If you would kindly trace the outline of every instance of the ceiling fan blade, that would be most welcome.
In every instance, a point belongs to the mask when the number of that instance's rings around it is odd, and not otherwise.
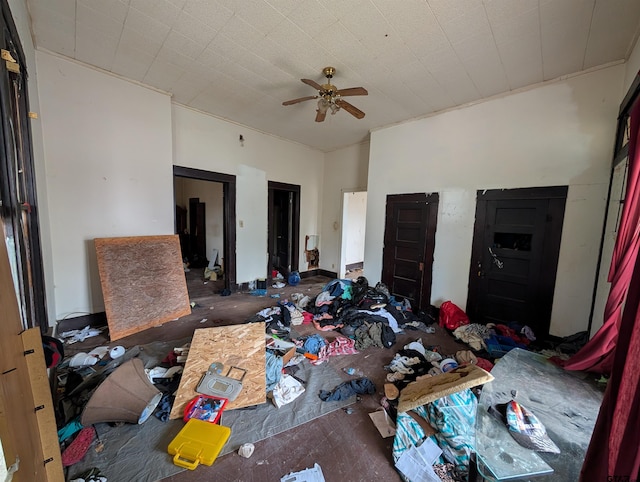
[[[349,96],[368,95],[368,92],[365,88],[361,87],[352,87],[354,88],[341,89],[336,92],[337,95],[344,96]]]
[[[317,109],[316,112],[317,112],[315,120],[317,122],[322,122],[325,120],[326,114],[326,110],[324,111],[319,110],[321,109]]]
[[[282,105],[286,106],[309,100],[315,99],[319,96],[308,96],[300,98],[299,98],[283,102]]]
[[[323,87],[316,82],[310,79],[300,79],[302,82],[312,87],[317,90],[321,91]]]
[[[365,116],[365,113],[360,110],[356,107],[346,101],[345,101],[341,99],[337,99],[335,102],[338,106],[345,110],[356,118],[361,119]]]

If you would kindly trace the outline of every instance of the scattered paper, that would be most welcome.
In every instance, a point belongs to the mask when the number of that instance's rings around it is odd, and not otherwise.
[[[396,468],[408,479],[412,482],[440,482],[440,479],[433,469],[432,465],[440,456],[442,452],[438,446],[429,437],[418,447],[412,446],[403,453],[395,464]]]
[[[276,407],[279,408],[291,402],[301,395],[305,390],[304,386],[295,378],[287,374],[283,374],[279,382],[274,388],[272,392],[273,402]]]
[[[306,469],[302,471],[294,473],[291,473],[281,478],[281,482],[325,482],[325,480],[320,466],[316,463],[313,468]]]
[[[388,415],[385,410],[378,410],[368,414],[376,427],[383,438],[394,436],[396,432],[395,425]]]

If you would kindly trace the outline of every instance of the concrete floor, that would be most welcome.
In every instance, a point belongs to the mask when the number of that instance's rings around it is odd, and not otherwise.
[[[248,460],[233,452],[217,459],[211,467],[201,465],[195,471],[187,471],[162,480],[166,482],[219,481],[279,481],[284,475],[311,467],[316,463],[320,465],[327,481],[401,481],[392,463],[392,437],[383,439],[367,415],[380,407],[386,373],[383,367],[389,363],[397,351],[409,342],[422,337],[424,345],[438,345],[442,354],[452,354],[467,346],[457,342],[445,331],[436,326],[436,334],[413,331],[398,336],[397,343],[390,349],[370,348],[356,355],[332,357],[329,362],[347,381],[350,377],[340,370],[348,366],[357,367],[376,384],[377,394],[362,396],[361,401],[353,404],[351,415],[343,410],[338,410],[315,420],[255,444],[255,452]],[[293,293],[299,292],[314,297],[330,279],[318,276],[303,279],[298,286],[275,289],[268,283],[268,297],[259,297],[240,292],[224,297],[219,295],[221,282],[204,282],[197,272],[187,274],[191,301],[196,303],[192,314],[158,327],[118,340],[118,344],[129,347],[157,340],[174,340],[192,335],[195,329],[241,323],[265,307],[270,307]],[[67,355],[86,350],[88,344],[95,346],[109,344],[108,335],[104,333],[81,344],[70,345]],[[317,333],[312,325],[301,325],[295,329],[303,335]],[[323,337],[334,339],[338,332],[322,332]],[[269,297],[279,293],[279,299]]]

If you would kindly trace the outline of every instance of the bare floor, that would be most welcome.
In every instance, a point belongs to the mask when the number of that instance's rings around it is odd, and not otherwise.
[[[376,395],[366,395],[352,405],[352,413],[338,410],[315,420],[255,444],[255,452],[248,460],[234,453],[218,458],[211,467],[201,465],[195,471],[186,471],[163,480],[167,482],[214,481],[278,481],[287,474],[319,464],[327,481],[401,481],[392,463],[392,437],[383,439],[367,414],[380,408],[386,372],[384,368],[391,360],[396,352],[409,342],[422,337],[424,345],[437,345],[442,354],[452,354],[467,347],[436,326],[436,334],[413,331],[398,336],[397,342],[391,349],[370,348],[358,354],[330,358],[329,364],[337,369],[346,381],[350,378],[340,369],[350,366],[357,367],[376,384]],[[196,303],[192,314],[158,327],[118,340],[118,344],[129,347],[157,340],[175,340],[192,335],[195,329],[241,323],[265,307],[270,307],[293,293],[299,292],[314,297],[330,279],[320,276],[303,279],[298,286],[275,289],[269,284],[267,297],[258,297],[245,293],[234,293],[227,297],[218,294],[224,285],[219,281],[205,283],[198,274],[189,272],[187,277],[191,301]],[[86,350],[88,345],[95,346],[109,344],[108,335],[104,334],[68,348],[68,354]],[[302,325],[295,328],[303,335],[317,333],[311,325]],[[330,340],[338,336],[337,332],[323,332],[322,336]],[[281,295],[271,299],[270,295]]]

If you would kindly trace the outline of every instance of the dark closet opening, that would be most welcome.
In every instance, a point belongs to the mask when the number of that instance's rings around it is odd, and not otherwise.
[[[299,270],[299,250],[300,200],[300,186],[290,184],[268,181],[268,271],[269,277],[275,269],[286,277],[290,272]]]

